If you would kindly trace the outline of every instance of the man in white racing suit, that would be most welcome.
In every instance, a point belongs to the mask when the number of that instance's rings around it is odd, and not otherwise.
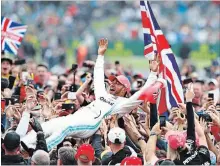
[[[165,83],[161,80],[157,79],[157,69],[158,65],[156,61],[151,62],[150,66],[151,72],[144,86],[139,91],[134,94],[129,98],[125,98],[126,93],[130,90],[130,84],[128,80],[123,76],[112,78],[111,77],[112,83],[110,86],[110,93],[107,93],[104,82],[104,54],[106,50],[109,42],[105,39],[101,39],[99,42],[98,57],[95,64],[94,73],[94,89],[96,100],[91,103],[85,107],[83,107],[77,111],[73,114],[67,116],[55,118],[41,124],[45,135],[48,148],[49,151],[54,147],[61,143],[66,136],[71,136],[77,138],[87,138],[93,135],[97,131],[100,126],[102,119],[109,115],[118,114],[125,114],[130,112],[139,105],[142,101],[138,99],[141,94],[148,88],[153,88],[152,84],[158,81]],[[36,143],[36,134],[33,130],[21,139],[29,147],[34,147]]]

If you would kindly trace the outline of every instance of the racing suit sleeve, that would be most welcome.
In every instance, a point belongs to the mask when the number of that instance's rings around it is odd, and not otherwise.
[[[20,135],[21,138],[25,136],[27,132],[29,124],[30,118],[30,113],[25,111],[24,111],[22,115],[22,117],[17,127],[16,132],[16,133]]]
[[[146,82],[144,86],[138,91],[129,98],[130,101],[133,101],[138,99],[140,95],[144,92],[145,89],[154,83],[157,79],[157,72],[150,72],[150,73]]]
[[[144,92],[146,88],[153,84],[157,79],[157,73],[155,72],[151,72],[148,78],[146,83],[145,84],[139,91],[134,94],[129,98],[121,98],[122,100],[118,103],[117,104],[114,109],[112,113],[113,114],[125,114],[130,112],[138,106],[142,101],[143,100],[138,100],[139,96]]]
[[[100,55],[98,55],[95,65],[94,70],[94,89],[95,97],[98,98],[103,95],[107,94],[105,87],[104,80],[104,56]]]

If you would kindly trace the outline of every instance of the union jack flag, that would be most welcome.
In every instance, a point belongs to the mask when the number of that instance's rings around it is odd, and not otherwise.
[[[163,34],[163,33],[154,15],[149,2],[147,1],[140,1],[140,6],[141,12],[142,22],[144,37],[144,55],[150,60],[154,59],[154,56],[157,55],[160,63],[159,68],[159,77],[165,79],[167,83],[167,87],[162,89],[160,94],[158,98],[157,105],[159,113],[162,114],[166,112],[169,109],[173,107],[177,107],[179,105],[176,103],[181,103],[184,101],[182,85],[181,78],[178,66],[176,62],[175,57],[172,51],[168,42]]]
[[[16,55],[19,47],[27,29],[27,26],[25,25],[14,22],[7,18],[3,17],[1,17],[1,50],[3,50],[7,51]]]

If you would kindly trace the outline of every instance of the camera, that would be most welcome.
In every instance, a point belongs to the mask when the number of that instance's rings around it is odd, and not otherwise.
[[[78,67],[78,65],[76,64],[72,64],[72,70],[75,71]]]
[[[202,118],[207,122],[212,122],[212,117],[211,119],[210,115],[206,114],[200,114],[199,117],[199,119]]]

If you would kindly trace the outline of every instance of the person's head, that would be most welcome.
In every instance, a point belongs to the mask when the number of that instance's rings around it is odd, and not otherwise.
[[[48,70],[48,69],[46,65],[40,64],[37,66],[37,75],[42,83],[43,82],[47,79],[46,78],[48,73],[47,74]]]
[[[140,158],[136,157],[127,157],[123,159],[120,165],[123,166],[130,165],[134,166],[132,165],[141,166],[142,164],[142,162]]]
[[[48,153],[43,150],[37,150],[33,155],[31,159],[31,165],[50,165],[50,158]]]
[[[218,83],[216,79],[211,79],[208,83],[208,89],[209,91],[214,90],[217,88],[218,88]]]
[[[193,89],[195,94],[195,98],[200,98],[202,95],[203,94],[202,85],[201,83],[195,82],[193,85]]]
[[[195,144],[197,147],[199,144],[199,140],[197,134],[196,137],[196,141],[194,144],[193,140],[187,138],[187,134],[184,130],[184,132],[176,131],[168,131],[165,136],[166,139],[168,144],[167,158],[173,160],[180,157],[179,154],[182,150],[187,149],[190,151],[194,149],[196,147],[192,146]]]
[[[14,66],[12,69],[12,76],[16,77],[17,76],[18,76],[21,71],[21,67],[19,66]]]
[[[10,72],[12,67],[13,61],[9,58],[4,57],[2,58],[1,59],[1,73],[4,75],[8,75]]]
[[[123,129],[118,127],[115,127],[111,129],[108,134],[108,143],[113,153],[115,153],[120,150],[124,148],[125,144],[126,137],[125,132]]]
[[[112,74],[109,78],[110,82],[111,80],[110,90],[109,88],[110,94],[118,96],[125,97],[127,93],[128,95],[129,91],[130,93],[131,87],[129,80],[123,75],[118,76],[116,77],[113,75]]]
[[[5,154],[8,155],[15,155],[19,153],[20,149],[20,136],[14,131],[10,131],[5,135],[4,140],[2,146],[5,151]]]
[[[28,60],[27,63],[27,71],[30,73],[34,73],[35,74],[36,73],[37,65],[35,61],[33,60]]]
[[[76,154],[75,157],[76,161],[77,159],[77,164],[80,165],[92,165],[93,161],[94,163],[95,157],[95,152],[93,147],[89,144],[82,144],[78,149]]]
[[[69,141],[64,141],[63,143],[63,147],[72,147],[72,143]]]
[[[74,160],[75,150],[71,147],[61,147],[58,151],[58,156],[57,165],[75,165],[76,163],[75,158]]]
[[[65,74],[63,74],[59,76],[59,81],[64,81],[65,83],[67,79],[67,75]]]
[[[156,166],[159,165],[166,165],[167,166],[174,165],[176,164],[172,161],[168,159],[162,159],[158,160],[155,164]]]

